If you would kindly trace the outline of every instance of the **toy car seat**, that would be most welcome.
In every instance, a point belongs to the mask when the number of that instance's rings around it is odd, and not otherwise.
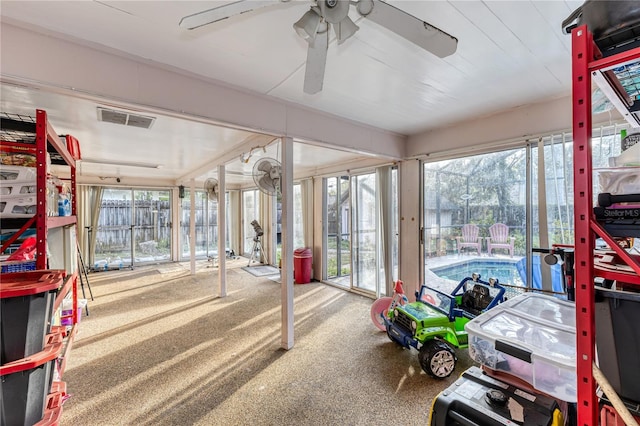
[[[490,294],[489,288],[482,285],[476,284],[473,289],[475,301],[475,308],[481,311],[487,308],[487,307],[491,302],[493,298]]]
[[[475,284],[473,288],[465,292],[462,297],[462,308],[467,311],[475,315],[479,315],[491,302],[493,298],[490,294],[489,288],[480,284]]]

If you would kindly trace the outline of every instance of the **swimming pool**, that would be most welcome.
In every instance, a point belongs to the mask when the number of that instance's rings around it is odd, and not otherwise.
[[[523,286],[524,284],[521,278],[516,265],[517,261],[505,259],[503,260],[475,259],[435,268],[430,268],[432,272],[440,277],[452,280],[458,282],[474,273],[479,273],[484,281],[490,278],[497,278],[500,283],[518,286]]]

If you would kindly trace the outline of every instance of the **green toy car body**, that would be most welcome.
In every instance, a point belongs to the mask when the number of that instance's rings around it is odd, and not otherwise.
[[[450,295],[424,285],[416,295],[416,301],[396,307],[385,323],[388,336],[393,341],[406,348],[416,348],[419,352],[419,361],[422,368],[427,374],[437,378],[446,378],[454,371],[457,359],[454,349],[468,347],[468,336],[464,326],[469,321],[478,315],[503,301],[505,290],[496,280],[481,281],[479,276],[472,276],[461,281]]]

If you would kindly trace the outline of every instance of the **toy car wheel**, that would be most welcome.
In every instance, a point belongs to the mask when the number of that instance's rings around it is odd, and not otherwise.
[[[383,316],[386,315],[388,307],[389,307],[392,301],[392,297],[385,296],[380,298],[373,302],[371,306],[370,313],[372,321],[376,327],[382,331],[387,331],[383,320]]]
[[[420,348],[419,355],[419,361],[422,368],[426,373],[434,377],[441,379],[445,378],[451,375],[455,368],[457,359],[453,350],[444,342],[437,340],[432,340],[427,342]]]

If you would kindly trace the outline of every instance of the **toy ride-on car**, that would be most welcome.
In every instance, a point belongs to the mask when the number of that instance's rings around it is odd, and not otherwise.
[[[428,374],[437,378],[446,378],[454,371],[457,359],[453,348],[468,348],[468,336],[464,327],[467,322],[503,301],[505,290],[496,279],[491,279],[487,282],[481,280],[479,275],[473,273],[473,277],[464,278],[451,293],[447,294],[423,284],[416,294],[416,302],[395,306],[394,310],[385,319],[386,332],[391,340],[406,348],[415,347],[419,352],[419,361],[422,369]]]

